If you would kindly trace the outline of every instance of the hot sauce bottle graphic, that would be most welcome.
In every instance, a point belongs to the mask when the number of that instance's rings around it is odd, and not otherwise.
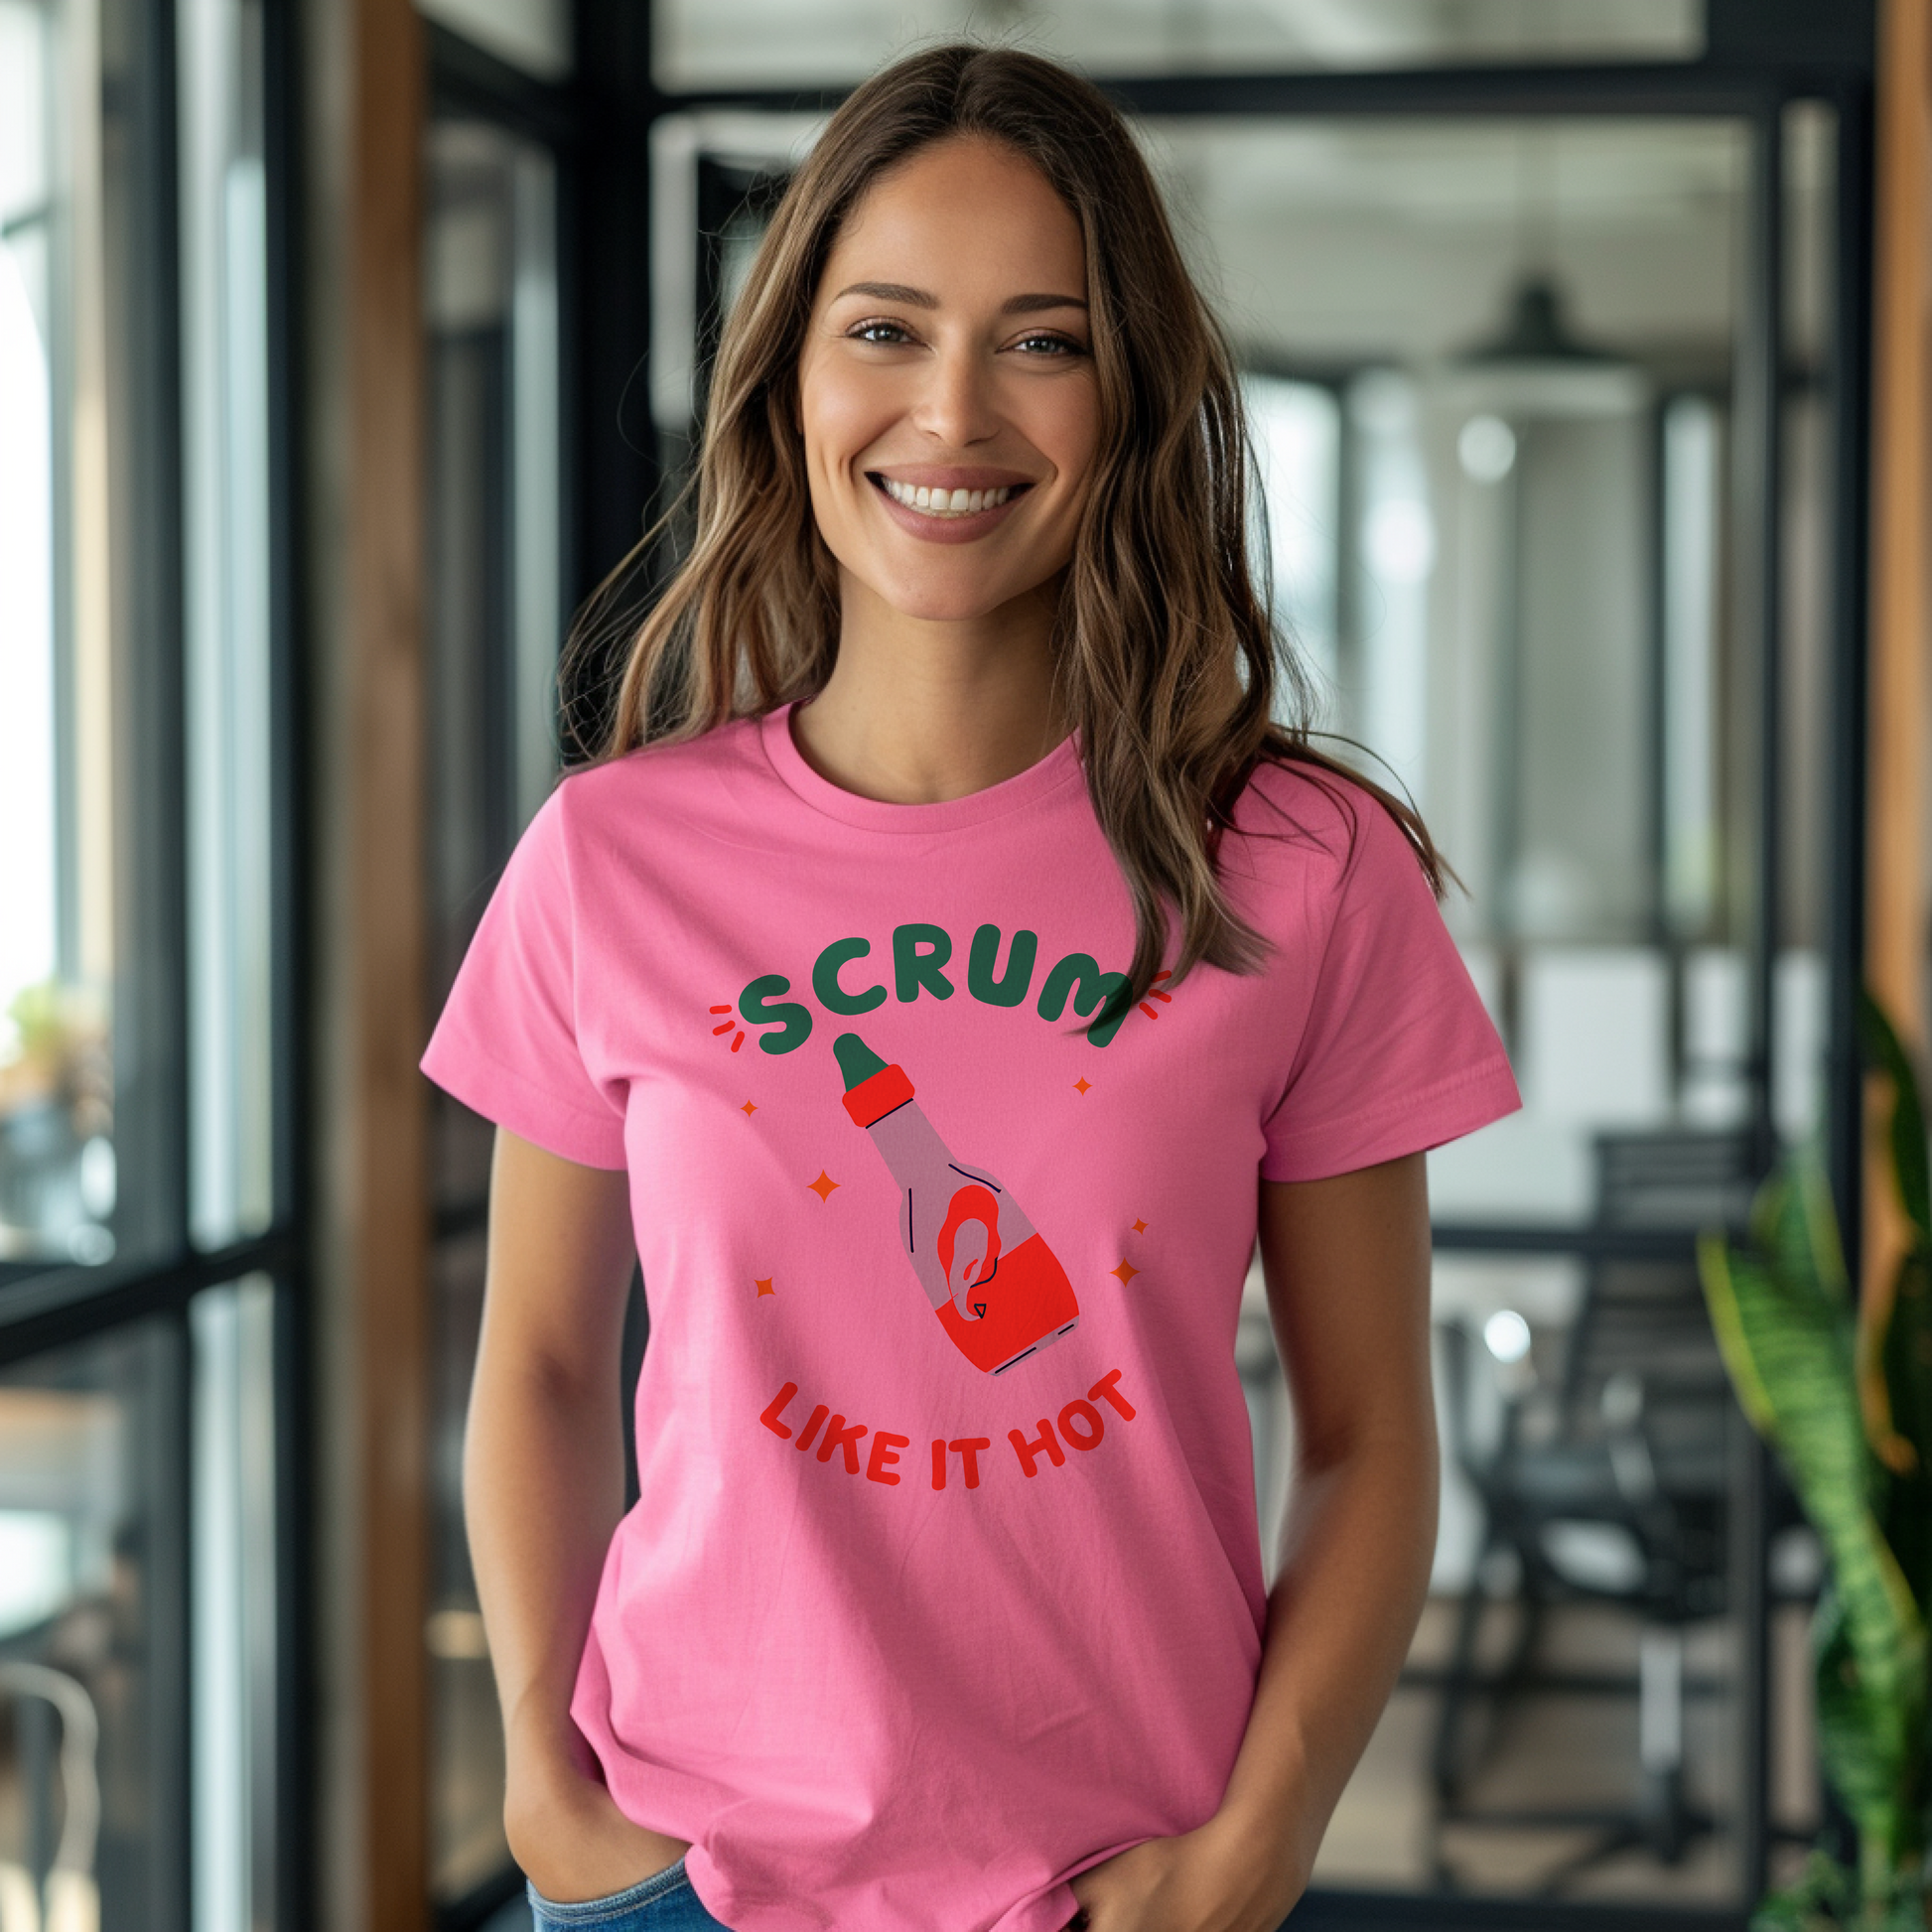
[[[987,1172],[956,1161],[915,1100],[913,1086],[900,1066],[884,1062],[855,1033],[838,1035],[833,1047],[845,1081],[844,1105],[856,1124],[867,1130],[900,1188],[900,1243],[947,1335],[974,1366],[998,1376],[1076,1327],[1079,1317],[1077,1300],[1062,1266],[1003,1184]]]

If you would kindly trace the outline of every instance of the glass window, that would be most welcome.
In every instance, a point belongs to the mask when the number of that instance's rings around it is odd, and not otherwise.
[[[0,792],[8,836],[0,846],[0,1265],[10,1269],[112,1259],[123,1213],[119,1170],[127,1150],[117,1127],[116,991],[134,948],[116,895],[115,834],[127,769],[116,758],[112,725],[121,683],[108,560],[115,529],[108,477],[126,420],[109,332],[116,267],[107,232],[110,168],[98,23],[89,6],[0,0]]]
[[[0,1372],[0,1910],[9,1925],[173,1925],[185,1863],[181,1689],[186,1677],[177,1604],[183,1563],[179,1442],[182,1362],[177,1330],[158,1321],[116,1332]]]
[[[183,1107],[180,850],[171,833],[183,783],[177,581],[182,490],[164,346],[174,342],[171,119],[160,81],[168,69],[152,11],[123,0],[0,0],[0,1279],[67,1264],[130,1263],[174,1252],[181,1240],[188,1153]]]
[[[1339,509],[1341,402],[1332,386],[1249,370],[1242,380],[1259,475],[1260,504],[1266,510],[1266,541],[1256,552],[1268,562],[1277,617],[1313,679],[1326,716],[1333,712],[1337,672],[1337,596],[1340,555]]]
[[[1108,74],[1244,68],[1282,70],[1418,68],[1470,64],[1689,61],[1704,50],[1703,0],[1461,0],[1451,7],[1437,0],[1275,0],[1265,7],[1217,0],[1182,6],[1140,0],[1065,0],[1050,10],[1026,10],[1027,43]],[[835,0],[806,9],[775,0],[670,0],[654,16],[656,78],[666,88],[696,88],[761,81],[788,85],[855,81],[892,56],[923,41],[986,30],[988,11],[965,0],[910,16],[897,0]]]
[[[1738,625],[1728,445],[1747,158],[1744,130],[1719,120],[1343,121],[1151,123],[1148,144],[1242,353],[1269,510],[1281,618],[1327,691],[1321,725],[1367,748],[1378,773],[1409,791],[1464,885],[1445,909],[1518,1064],[1525,1112],[1432,1158],[1432,1196],[1443,1221],[1586,1224],[1595,1215],[1596,1136],[1637,1131],[1738,1131],[1749,1114],[1743,1037],[1756,828],[1749,687],[1756,647]],[[1793,1002],[1806,968],[1794,953],[1779,975]]]
[[[209,1248],[263,1230],[274,1214],[276,1050],[271,963],[273,826],[275,821],[269,579],[268,375],[265,172],[259,0],[183,0],[177,10],[181,103],[185,628],[191,1008],[191,1226],[198,1243]]]
[[[824,125],[824,116],[705,110],[664,115],[652,123],[650,145],[653,225],[648,372],[652,421],[669,503],[690,474],[696,458],[695,429],[722,321],[736,295],[783,186]]]
[[[439,119],[429,131],[425,284],[428,333],[430,598],[430,1012],[439,1011],[504,859],[552,784],[558,767],[556,672],[564,622],[557,356],[559,341],[554,165],[546,151],[482,120]],[[466,1540],[460,1491],[463,1438],[482,1311],[490,1126],[436,1090],[430,1092],[437,1240],[432,1274],[431,1600],[425,1637],[431,1658],[431,1889],[444,1905],[487,1893],[510,1862],[501,1824],[503,1764],[500,1720]]]
[[[549,788],[558,766],[556,667],[564,622],[554,165],[545,150],[482,121],[435,122],[430,134],[426,279],[428,325],[431,713],[432,1012],[439,1010],[499,867]],[[475,1199],[486,1182],[487,1137],[452,1101],[437,1100],[439,1198]]]
[[[190,1306],[189,1333],[192,1369],[192,1523],[190,1594],[194,1919],[198,1932],[247,1932],[276,1923],[278,1832],[278,1672],[275,1368],[276,1291],[268,1278],[255,1277],[202,1293]]]

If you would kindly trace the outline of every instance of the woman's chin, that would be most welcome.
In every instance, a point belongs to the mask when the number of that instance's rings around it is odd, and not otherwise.
[[[882,582],[873,585],[874,595],[901,619],[928,623],[968,623],[984,620],[1026,595],[1026,587],[1017,589],[1006,583],[989,583],[983,578],[976,582],[923,583]]]

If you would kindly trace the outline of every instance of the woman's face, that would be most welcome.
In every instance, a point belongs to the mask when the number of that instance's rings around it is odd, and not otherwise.
[[[817,292],[799,367],[799,412],[814,518],[844,575],[904,616],[940,621],[977,619],[1052,580],[1068,563],[1098,434],[1083,240],[1073,214],[1035,166],[1001,144],[959,137],[920,151],[880,178],[855,207],[832,250]]]

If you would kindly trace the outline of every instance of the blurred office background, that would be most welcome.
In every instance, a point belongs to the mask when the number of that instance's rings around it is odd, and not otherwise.
[[[845,88],[912,40],[970,30],[1076,60],[1129,107],[1242,358],[1282,618],[1318,676],[1325,728],[1371,747],[1418,801],[1466,886],[1448,916],[1520,1070],[1525,1112],[1432,1159],[1445,1504],[1431,1601],[1401,1686],[1337,1816],[1301,1922],[1378,1926],[1732,1928],[1821,1827],[1806,1637],[1819,1552],[1726,1394],[1691,1265],[1698,1229],[1733,1219],[1777,1152],[1815,1137],[1857,1245],[1865,1183],[1852,1014],[1862,978],[1925,1040],[1926,317],[1932,95],[1925,0],[0,0],[0,1932],[509,1926],[518,1888],[500,1829],[501,1739],[460,1515],[459,1454],[482,1294],[488,1130],[415,1076],[419,1047],[504,857],[558,768],[557,655],[567,621],[688,471],[714,339],[775,197]],[[1264,1530],[1280,1520],[1294,1436],[1256,1276],[1241,1335]],[[640,1292],[612,1401],[648,1344]]]

